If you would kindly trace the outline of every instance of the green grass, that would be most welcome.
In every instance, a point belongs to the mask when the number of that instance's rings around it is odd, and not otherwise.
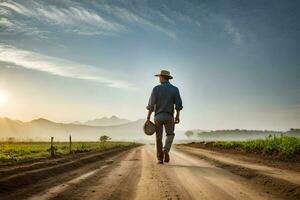
[[[254,152],[271,155],[276,155],[282,158],[286,159],[290,159],[300,154],[300,138],[291,137],[283,136],[270,136],[265,139],[261,139],[246,141],[224,141],[214,142],[214,146],[220,147],[228,149],[238,149],[236,148],[242,149],[248,152]]]
[[[20,161],[30,159],[37,158],[50,157],[50,142],[14,142],[10,143],[6,142],[0,142],[0,162],[16,161]],[[72,142],[72,152],[76,153],[79,152],[83,152],[95,150],[103,150],[123,146],[130,146],[136,143],[130,142],[118,142],[108,141],[106,142]],[[58,142],[54,144],[56,151],[56,155],[61,155],[69,153],[69,142]]]

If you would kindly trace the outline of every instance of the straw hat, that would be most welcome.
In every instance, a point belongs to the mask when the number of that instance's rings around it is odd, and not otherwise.
[[[153,135],[156,131],[156,127],[154,123],[150,121],[149,122],[145,122],[144,126],[143,127],[144,133],[147,135]]]
[[[173,77],[171,76],[169,71],[165,70],[161,70],[160,73],[155,75],[156,76],[165,76],[169,78],[169,79],[173,79]]]

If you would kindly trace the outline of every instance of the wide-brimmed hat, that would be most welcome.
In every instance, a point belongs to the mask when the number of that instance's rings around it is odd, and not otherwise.
[[[171,76],[169,71],[165,70],[161,70],[160,73],[155,75],[156,76],[165,76],[169,78],[170,79],[174,78]]]
[[[149,121],[145,122],[145,123],[143,127],[144,133],[147,135],[153,135],[156,131],[156,127],[154,123],[150,121]]]

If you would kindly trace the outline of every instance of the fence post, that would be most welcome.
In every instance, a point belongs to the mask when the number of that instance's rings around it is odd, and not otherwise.
[[[51,144],[50,151],[52,159],[54,156],[55,158],[55,152],[53,144],[54,137],[51,137]]]
[[[69,139],[69,152],[71,155],[72,151],[72,138],[70,134]]]

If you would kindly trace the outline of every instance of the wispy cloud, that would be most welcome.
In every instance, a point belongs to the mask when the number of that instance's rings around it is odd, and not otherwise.
[[[129,25],[134,24],[138,25],[142,28],[152,29],[154,31],[159,32],[173,39],[177,40],[178,23],[187,23],[199,27],[200,22],[183,13],[178,10],[174,10],[163,4],[160,6],[152,6],[148,3],[144,1],[133,3],[130,1],[114,1],[116,2],[104,1],[99,2],[93,1],[80,2],[70,1],[39,1],[35,0],[25,1],[9,0],[4,2],[0,2],[0,13],[10,24],[6,24],[6,31],[10,33],[14,31],[29,34],[34,30],[44,36],[52,31],[59,31],[87,36],[94,35],[117,35],[125,32],[129,33],[139,31]],[[42,31],[48,31],[47,33]]]
[[[44,34],[49,32],[47,31],[38,29],[37,27],[31,27],[26,25],[26,24],[16,21],[12,21],[7,18],[3,17],[4,18],[0,18],[0,27],[2,28],[3,32],[0,32],[0,36],[1,34],[5,34],[5,32],[23,33],[25,35],[30,35],[39,36],[39,38],[47,38]]]
[[[17,26],[8,19],[6,18],[0,18],[0,26],[8,29],[13,29],[14,30],[18,28]]]
[[[181,10],[177,8],[173,8],[164,4],[152,5],[146,1],[142,1],[134,2],[126,0],[118,1],[67,1],[44,1],[30,0],[26,1],[8,0],[0,3],[1,25],[5,27],[6,34],[17,33],[22,33],[28,35],[33,33],[46,37],[51,34],[55,34],[60,32],[69,33],[86,36],[97,35],[105,35],[113,36],[125,33],[135,32],[139,31],[137,27],[161,33],[175,40],[178,40],[179,30],[179,26],[183,26],[187,24],[200,28],[200,21],[188,14],[193,11],[195,13],[194,5],[184,3],[185,9]],[[139,26],[130,26],[134,24]],[[227,28],[230,32],[230,27]]]
[[[234,26],[231,20],[226,20],[224,23],[224,28],[225,32],[226,32],[233,37],[234,43],[239,45],[243,43],[243,37],[238,28]]]
[[[1,4],[0,2],[0,6],[2,6],[2,8],[6,8],[10,9],[6,11],[9,12],[10,10],[16,12],[20,14],[27,15],[25,14],[29,14],[31,13],[30,10],[29,10],[25,7],[20,4],[19,4],[15,2],[2,2]]]
[[[72,78],[87,80],[96,81],[104,84],[110,87],[117,88],[132,88],[131,84],[125,81],[115,79],[107,72],[98,68],[88,65],[78,63],[63,59],[48,56],[40,54],[35,52],[19,49],[15,47],[10,45],[0,44],[0,61],[7,63],[11,63],[20,67],[35,70],[46,72],[55,75]]]
[[[177,10],[172,9],[168,6],[164,4],[163,3],[162,7],[168,14],[172,16],[172,19],[177,19],[175,20],[178,21],[182,21],[182,22],[190,24],[197,27],[201,27],[201,25],[200,21],[197,20],[192,18],[192,17],[185,13],[184,14],[181,12]],[[192,8],[190,5],[189,5],[187,10],[190,11],[193,9],[195,9],[195,5],[194,4]],[[174,20],[172,20],[174,22],[175,24]],[[169,18],[170,20],[170,17]]]
[[[160,25],[156,23],[155,23],[148,19],[129,10],[128,9],[116,6],[106,5],[101,5],[101,7],[105,9],[108,13],[115,16],[119,18],[119,20],[131,23],[134,23],[147,26],[154,29],[155,30],[163,33],[170,37],[170,38],[175,39],[177,38],[175,33]],[[155,11],[156,16],[158,16],[166,22],[168,23],[175,24],[172,20],[162,13],[158,11]]]
[[[53,26],[59,26],[64,27],[64,31],[79,33],[86,33],[90,32],[89,35],[94,34],[104,34],[108,35],[111,33],[117,32],[126,31],[126,28],[120,24],[116,22],[112,22],[106,19],[98,13],[90,9],[83,7],[79,4],[71,3],[66,4],[63,8],[55,5],[44,2],[30,1],[24,3],[24,5],[11,1],[0,3],[0,7],[4,15],[8,20],[15,21],[15,23],[20,23],[21,20],[25,26],[28,21],[23,18],[29,18],[29,24],[31,19],[42,23],[49,23]],[[20,18],[16,17],[15,14],[23,16]]]

